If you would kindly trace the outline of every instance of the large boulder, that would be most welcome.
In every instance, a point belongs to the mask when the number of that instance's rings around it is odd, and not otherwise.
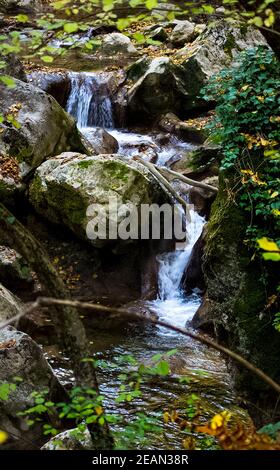
[[[22,311],[23,306],[20,300],[1,284],[0,285],[0,323],[9,319],[23,312]]]
[[[112,154],[117,153],[119,146],[117,139],[104,129],[102,128],[87,128],[84,132],[87,139],[92,147],[94,151],[93,153],[98,155],[99,154]]]
[[[30,200],[36,211],[55,223],[65,225],[81,238],[89,241],[88,235],[89,223],[93,218],[93,214],[87,213],[88,207],[94,204],[99,204],[108,210],[108,204],[111,198],[118,198],[121,208],[117,216],[118,227],[133,203],[138,209],[141,204],[161,203],[166,202],[167,196],[146,168],[139,163],[119,155],[110,155],[88,156],[75,153],[64,153],[56,157],[48,160],[38,168],[30,188]],[[101,217],[108,227],[108,220],[114,221],[117,213],[113,211]],[[93,244],[100,246],[109,243],[106,230],[105,240],[92,240]]]
[[[27,335],[10,326],[0,329],[0,384],[7,384],[9,389],[6,399],[0,400],[0,429],[6,431],[9,436],[9,440],[2,448],[13,448],[20,449],[30,447],[30,441],[34,446],[42,441],[42,428],[40,424],[29,428],[24,417],[19,416],[18,413],[25,411],[34,405],[34,398],[31,393],[48,391],[44,398],[55,401],[64,397],[64,393],[63,388],[55,376],[51,368],[44,357],[43,352],[39,346]]]
[[[0,157],[3,162],[0,168],[0,198],[6,197],[10,193],[21,186],[26,176],[46,159],[67,150],[84,151],[84,147],[75,123],[74,119],[63,110],[54,98],[30,84],[14,79],[15,87],[10,87],[0,84],[0,109],[5,118],[2,127],[3,131],[0,135]]]
[[[175,60],[178,66],[178,77],[180,77],[178,84],[184,97],[184,111],[188,111],[196,107],[205,106],[203,100],[199,97],[201,89],[205,86],[210,77],[216,74],[233,63],[240,53],[243,50],[263,44],[268,44],[260,31],[253,27],[230,23],[222,20],[210,25],[194,42],[179,50],[175,57]]]
[[[180,106],[180,94],[177,86],[175,73],[177,68],[168,57],[159,57],[149,61],[145,58],[138,62],[130,69],[128,78],[136,78],[137,80],[129,90],[127,96],[128,108],[131,119],[137,120],[146,119],[153,120],[157,117],[171,110],[176,111]]]

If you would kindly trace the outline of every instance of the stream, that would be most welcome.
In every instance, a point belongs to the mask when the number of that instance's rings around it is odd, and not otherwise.
[[[126,330],[114,328],[99,331],[98,336],[93,328],[87,330],[96,357],[112,361],[106,369],[102,368],[102,372],[99,376],[101,391],[105,398],[106,412],[113,414],[119,413],[120,405],[114,402],[123,379],[118,376],[123,372],[123,365],[119,359],[128,355],[133,356],[138,363],[149,364],[153,355],[166,353],[176,348],[176,354],[170,358],[171,375],[154,380],[143,384],[143,396],[121,406],[122,419],[129,424],[135,419],[135,413],[148,412],[150,418],[155,420],[161,431],[148,433],[144,439],[134,443],[134,448],[159,449],[181,449],[186,432],[181,431],[176,423],[163,423],[163,412],[175,410],[183,412],[187,405],[186,401],[191,394],[195,394],[203,410],[201,418],[202,422],[221,410],[229,409],[241,416],[245,415],[245,411],[239,408],[237,398],[232,388],[230,376],[227,371],[224,359],[219,353],[195,341],[177,333],[169,331],[161,327],[128,325]],[[76,118],[80,131],[90,140],[91,134],[95,127],[103,127],[119,141],[119,154],[130,156],[137,154],[137,148],[142,145],[155,149],[157,156],[157,164],[163,166],[171,159],[191,149],[192,145],[181,141],[173,137],[163,144],[159,143],[155,134],[137,130],[117,129],[114,120],[114,115],[106,81],[106,75],[99,73],[79,73],[71,72],[71,90],[66,109]],[[192,250],[202,231],[205,221],[199,214],[191,210],[187,229],[188,241],[184,249],[162,254],[158,258],[159,270],[158,274],[159,294],[157,300],[146,302],[146,306],[160,318],[183,328],[192,318],[201,303],[199,291],[195,291],[187,298],[180,288],[181,280]],[[126,446],[126,434],[123,426],[117,424],[112,427],[119,437],[119,447]],[[200,434],[194,434],[199,448],[211,448],[213,442]],[[69,381],[69,372],[62,366],[56,368],[57,374],[65,382]],[[181,383],[177,380],[179,376],[188,376],[189,383]]]

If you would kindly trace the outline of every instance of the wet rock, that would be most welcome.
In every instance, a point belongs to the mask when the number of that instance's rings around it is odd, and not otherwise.
[[[15,384],[8,395],[7,400],[0,402],[0,429],[4,429],[10,436],[8,442],[3,445],[3,449],[7,449],[16,448],[16,449],[29,448],[31,441],[35,445],[42,440],[42,430],[41,425],[36,425],[30,428],[27,425],[24,418],[18,415],[18,413],[24,411],[34,405],[34,398],[30,395],[35,391],[41,392],[47,389],[46,399],[57,400],[64,398],[64,391],[46,360],[40,347],[27,335],[10,326],[0,330],[0,382],[3,383]],[[21,381],[15,381],[14,377],[20,377]]]
[[[178,51],[175,57],[175,59],[178,64],[178,75],[183,86],[182,91],[185,97],[183,105],[186,112],[192,109],[205,106],[205,103],[199,97],[200,91],[206,84],[209,78],[231,64],[237,58],[241,51],[262,44],[268,44],[258,29],[251,27],[245,28],[237,23],[234,24],[220,20],[211,25],[191,44]]]
[[[192,250],[189,261],[186,267],[182,278],[181,287],[187,295],[190,295],[194,289],[198,289],[201,291],[205,291],[205,285],[203,273],[202,268],[202,259],[204,251],[205,239],[205,228],[201,235],[195,244]]]
[[[111,134],[104,129],[100,128],[95,128],[87,131],[86,136],[91,145],[93,149],[95,154],[112,154],[117,153],[119,147],[118,142]]]
[[[116,54],[124,56],[137,56],[138,52],[137,50],[128,37],[123,34],[115,32],[117,33],[112,33],[102,36],[101,41],[102,39],[102,44],[100,49],[101,55],[112,56]]]
[[[48,160],[39,167],[30,188],[30,200],[38,213],[55,223],[67,225],[75,234],[97,246],[112,243],[108,238],[109,219],[115,224],[116,216],[118,228],[126,216],[132,204],[139,208],[141,204],[161,203],[166,202],[168,196],[151,175],[149,171],[138,162],[130,160],[119,155],[108,155],[90,156],[74,153],[64,153],[56,157]],[[111,197],[118,197],[121,208],[117,213],[111,214],[107,213],[99,214],[97,229],[103,227],[102,238],[89,240],[88,236],[93,237],[93,226],[94,214],[86,211],[91,204],[98,204],[106,208]],[[140,229],[138,218],[135,228],[137,234]]]
[[[32,277],[32,273],[28,265],[22,256],[18,254],[15,250],[4,246],[0,246],[0,280],[6,287],[11,288],[15,286],[19,289],[24,289],[31,288],[34,282]]]
[[[196,329],[199,329],[204,331],[208,333],[213,333],[214,327],[213,316],[211,315],[211,311],[209,298],[205,295],[201,304],[191,321],[191,325]]]
[[[41,450],[74,450],[78,451],[83,450],[93,450],[93,445],[91,437],[87,428],[83,433],[77,428],[73,428],[75,429],[68,430],[58,434],[47,442],[47,443],[42,446]]]
[[[64,108],[67,102],[71,87],[71,82],[70,78],[68,74],[63,72],[55,72],[51,73],[39,71],[35,71],[28,75],[29,82],[41,89],[55,98],[58,103]]]
[[[0,322],[2,322],[11,318],[21,313],[22,313],[23,305],[20,300],[1,284],[0,285]]]
[[[69,150],[84,151],[84,147],[81,142],[80,136],[73,118],[66,113],[59,105],[54,98],[30,84],[15,79],[15,88],[10,88],[0,84],[0,107],[3,115],[12,114],[16,124],[9,123],[4,120],[5,125],[4,130],[0,135],[0,158],[4,160],[0,168],[0,198],[3,198],[22,187],[25,177],[45,160],[50,157],[63,151]]]
[[[149,31],[149,37],[153,39],[154,40],[164,42],[168,39],[169,36],[166,30],[167,29],[162,26],[158,26],[153,28]]]
[[[178,21],[177,24],[173,30],[171,35],[170,38],[171,43],[175,46],[182,46],[187,43],[191,42],[194,39],[195,35],[195,24],[187,20],[181,20],[183,21]]]
[[[203,145],[201,145],[188,153],[186,159],[181,161],[174,165],[173,169],[176,171],[180,169],[185,170],[189,170],[190,173],[193,172],[197,174],[209,173],[214,175],[218,175],[218,169],[219,163],[222,158],[222,150],[219,145],[215,144],[208,140],[206,140]]]

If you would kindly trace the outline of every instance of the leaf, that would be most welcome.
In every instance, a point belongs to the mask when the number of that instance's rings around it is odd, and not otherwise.
[[[52,63],[54,59],[52,56],[45,55],[41,57],[41,60],[45,62],[46,63]]]
[[[158,5],[158,0],[146,0],[145,4],[147,9],[151,10],[157,7]]]
[[[73,33],[78,31],[79,27],[78,23],[74,22],[70,23],[68,23],[64,24],[63,28],[66,33]]]
[[[264,237],[262,238],[257,240],[257,244],[258,243],[260,248],[266,251],[279,252],[280,254],[280,249],[277,244],[273,241],[268,240],[268,238]]]
[[[165,376],[169,374],[169,365],[166,361],[162,361],[157,365],[156,370],[156,371],[159,375],[164,376]]]
[[[27,15],[23,14],[20,14],[16,16],[16,20],[21,23],[25,23],[29,21],[29,17]]]
[[[259,27],[263,26],[263,21],[261,17],[259,16],[255,16],[250,22],[256,26]]]
[[[7,75],[2,75],[1,74],[0,79],[7,87],[11,88],[15,88],[16,86],[14,79],[10,77]]]
[[[8,438],[8,434],[4,431],[0,430],[0,444],[2,444],[6,442]]]
[[[280,261],[280,253],[279,253],[268,252],[263,254],[263,258],[267,261]]]
[[[131,23],[131,19],[125,18],[119,18],[117,21],[117,27],[119,31],[122,31],[128,27]]]

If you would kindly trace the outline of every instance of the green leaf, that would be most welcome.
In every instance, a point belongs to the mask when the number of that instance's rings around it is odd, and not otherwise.
[[[0,79],[7,87],[11,88],[15,88],[16,86],[15,80],[9,76],[7,75],[2,75],[1,74]]]
[[[158,0],[146,0],[145,4],[147,9],[151,10],[157,7],[158,5]]]
[[[68,23],[64,24],[64,26],[63,27],[65,32],[70,34],[71,33],[77,32],[79,28],[79,24],[75,22],[71,22],[73,23]]]
[[[164,376],[168,375],[169,373],[169,366],[168,362],[164,361],[162,361],[157,365],[156,370],[156,371],[159,375]]]
[[[269,260],[270,261],[280,261],[280,253],[276,253],[268,252],[263,254],[263,258],[267,261]]]
[[[41,60],[46,63],[52,63],[54,59],[53,57],[48,55],[45,55],[41,57]]]
[[[128,27],[131,23],[131,19],[125,18],[119,18],[117,21],[117,27],[119,31],[122,31]]]
[[[29,17],[27,15],[23,14],[20,14],[15,17],[17,21],[21,23],[25,23],[29,21]]]

